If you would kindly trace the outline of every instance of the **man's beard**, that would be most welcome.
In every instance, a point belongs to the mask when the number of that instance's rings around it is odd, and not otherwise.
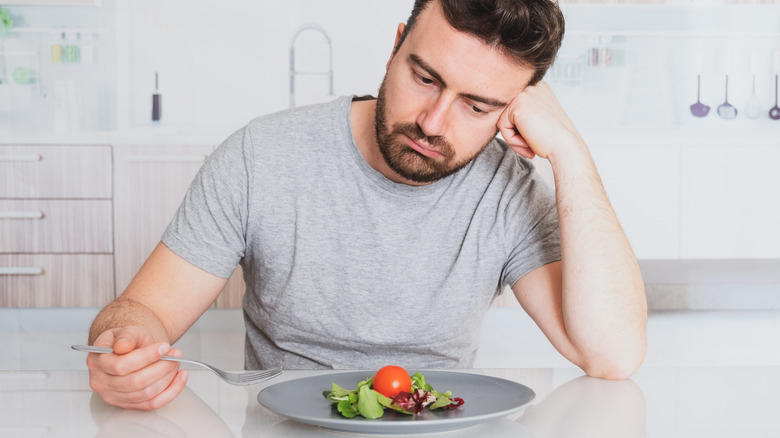
[[[417,183],[425,184],[437,181],[455,173],[471,162],[493,140],[494,134],[477,153],[460,161],[454,161],[455,150],[443,136],[426,136],[419,124],[411,122],[395,124],[392,128],[388,127],[386,117],[385,85],[384,80],[379,90],[376,107],[375,120],[376,138],[380,152],[388,166],[395,172],[405,179]],[[421,154],[407,145],[403,140],[404,135],[414,140],[423,140],[443,156],[437,160]]]

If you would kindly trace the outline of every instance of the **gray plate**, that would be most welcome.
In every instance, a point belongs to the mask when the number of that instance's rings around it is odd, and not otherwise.
[[[453,396],[465,399],[465,404],[457,409],[432,411],[426,410],[415,416],[405,415],[386,409],[383,418],[371,420],[360,417],[349,419],[342,417],[323,396],[322,392],[330,389],[332,382],[349,389],[356,388],[358,383],[372,375],[371,371],[339,373],[303,378],[274,384],[262,390],[258,395],[258,401],[265,407],[278,414],[300,422],[346,432],[376,434],[421,434],[451,431],[469,427],[519,411],[536,396],[533,390],[524,385],[509,380],[469,373],[434,371],[423,371],[426,381],[439,391],[451,391]]]

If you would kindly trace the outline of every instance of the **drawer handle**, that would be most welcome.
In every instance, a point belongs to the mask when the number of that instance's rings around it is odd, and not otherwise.
[[[39,267],[0,267],[0,275],[39,275],[43,274],[43,268]]]
[[[204,162],[208,155],[131,155],[124,157],[124,161],[131,162]]]
[[[0,211],[0,219],[41,219],[44,217],[44,213],[40,211]]]
[[[0,156],[0,161],[9,162],[33,162],[40,161],[44,158],[39,154],[4,154]]]

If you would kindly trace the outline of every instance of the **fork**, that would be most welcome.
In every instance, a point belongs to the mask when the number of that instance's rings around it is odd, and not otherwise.
[[[227,383],[235,385],[249,385],[261,382],[275,377],[281,374],[282,368],[276,368],[265,370],[256,370],[241,372],[230,372],[219,369],[203,362],[189,359],[184,359],[167,356],[163,356],[159,359],[163,360],[193,364],[207,368]],[[103,354],[108,353],[114,353],[111,348],[100,347],[84,345],[71,345],[72,349],[78,351]]]

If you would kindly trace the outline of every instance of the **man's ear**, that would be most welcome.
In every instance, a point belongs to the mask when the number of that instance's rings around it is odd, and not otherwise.
[[[401,37],[406,27],[405,23],[399,23],[391,55],[386,65],[386,69],[389,69],[390,62],[391,62],[395,54],[398,49],[398,45],[401,40]]]

